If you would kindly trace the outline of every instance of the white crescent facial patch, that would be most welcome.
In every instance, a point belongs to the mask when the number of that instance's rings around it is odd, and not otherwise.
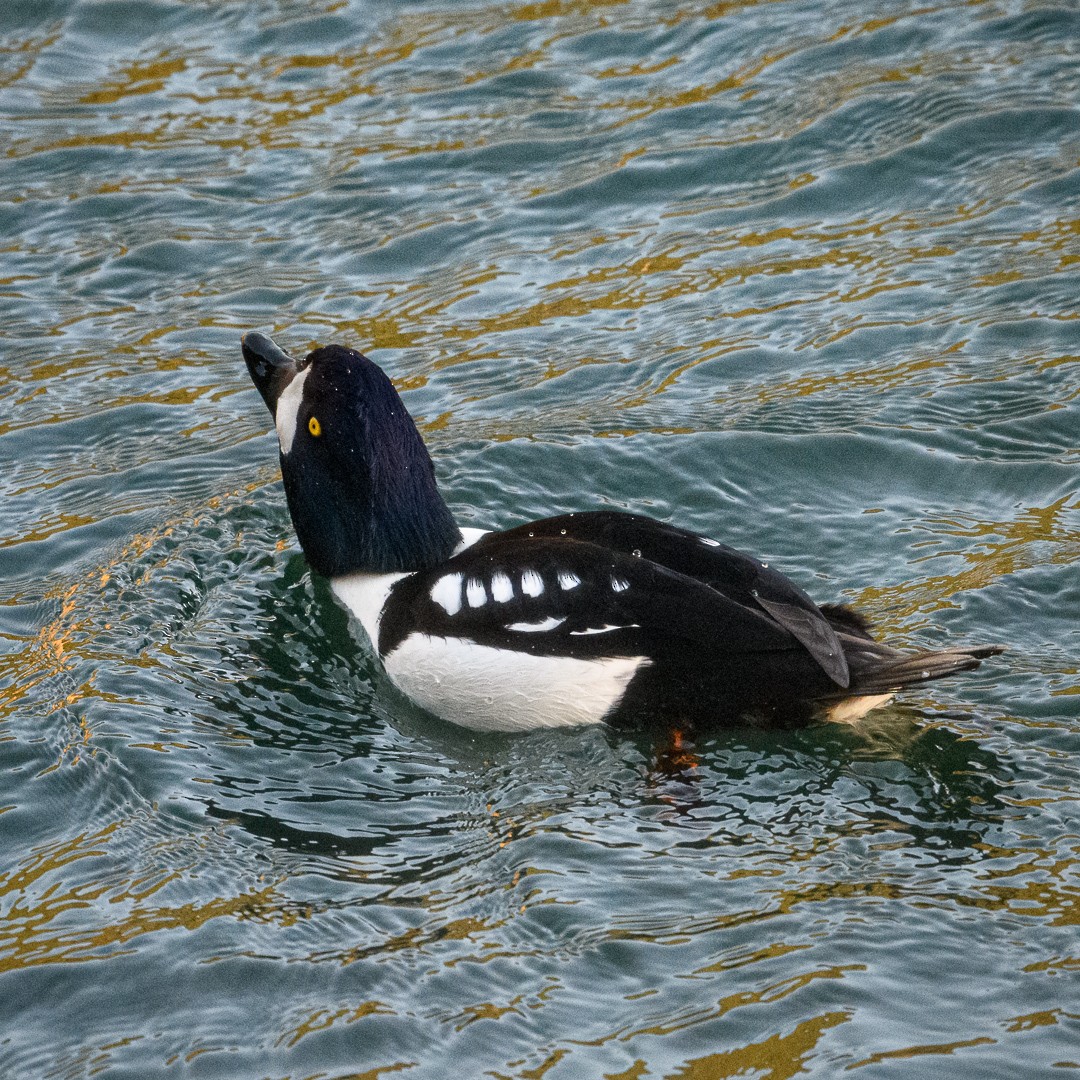
[[[311,369],[308,367],[295,376],[278,398],[275,413],[275,424],[282,454],[286,455],[290,453],[296,432],[299,411],[303,396],[304,383]]]

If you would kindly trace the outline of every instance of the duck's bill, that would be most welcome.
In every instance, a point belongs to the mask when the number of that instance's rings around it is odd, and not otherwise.
[[[296,360],[281,348],[269,337],[257,332],[249,332],[242,337],[241,348],[250,376],[272,415],[276,415],[276,406],[281,393],[297,373],[298,367]]]

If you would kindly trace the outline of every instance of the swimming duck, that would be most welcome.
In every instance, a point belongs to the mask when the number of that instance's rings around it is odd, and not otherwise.
[[[904,688],[976,667],[1003,648],[995,645],[906,654],[874,640],[866,620],[846,605],[818,605],[773,566],[712,540],[644,516],[610,511],[570,513],[495,532],[458,527],[436,484],[432,462],[415,424],[386,374],[362,353],[334,344],[316,349],[299,362],[262,333],[245,334],[241,347],[250,375],[275,421],[287,504],[305,559],[365,630],[392,683],[429,712],[470,729],[511,731],[635,719],[687,728],[743,721],[787,726],[820,716],[850,722]]]

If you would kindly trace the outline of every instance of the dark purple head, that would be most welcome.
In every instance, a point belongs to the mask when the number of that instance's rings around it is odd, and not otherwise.
[[[316,349],[299,363],[263,334],[249,333],[242,340],[242,350],[251,377],[273,416],[278,435],[283,479],[290,513],[301,547],[312,569],[329,578],[351,573],[425,569],[445,561],[462,538],[437,488],[432,463],[417,428],[388,377],[364,355],[336,344]]]

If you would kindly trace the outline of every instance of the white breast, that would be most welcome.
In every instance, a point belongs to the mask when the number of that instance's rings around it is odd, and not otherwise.
[[[379,628],[386,599],[393,584],[408,574],[400,573],[378,574],[361,573],[336,577],[330,580],[331,589],[341,604],[361,623],[373,646],[377,650]]]
[[[622,698],[631,679],[649,661],[643,657],[619,657],[594,660],[540,656],[481,645],[465,639],[412,634],[384,660],[388,675],[403,692],[429,711],[459,725],[477,730],[508,731],[599,723]]]
[[[404,693],[431,712],[457,724],[477,730],[508,731],[598,723],[620,702],[633,675],[650,661],[643,657],[619,657],[596,660],[537,656],[527,653],[489,647],[462,638],[434,637],[417,633],[406,638],[384,661],[388,676]],[[373,644],[377,644],[383,608],[392,586],[406,574],[353,574],[332,579],[331,587],[338,600],[361,623]],[[455,554],[476,542],[486,531],[462,528],[463,540]],[[450,604],[460,603],[460,581],[443,599]],[[502,585],[493,583],[496,601]],[[530,629],[546,629],[544,623]]]
[[[344,575],[331,579],[330,586],[337,599],[361,624],[369,637],[373,647],[377,649],[379,628],[385,603],[392,585],[408,574],[402,573],[378,574],[358,573],[349,575]],[[462,542],[454,551],[455,555],[477,541],[487,530],[471,528],[461,528]]]

